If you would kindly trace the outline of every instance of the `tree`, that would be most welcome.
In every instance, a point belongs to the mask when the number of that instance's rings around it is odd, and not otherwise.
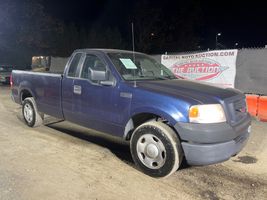
[[[151,2],[147,0],[142,1],[136,1],[134,8],[134,14],[133,19],[135,26],[136,46],[139,51],[143,51],[149,53],[159,53],[163,51],[178,51],[193,50],[197,48],[200,39],[196,36],[198,28],[201,23],[201,12],[200,5],[198,0],[189,0],[185,2],[169,2],[168,0],[164,1],[155,1]]]
[[[17,0],[12,1],[6,0],[2,0],[0,3],[1,12],[0,15],[0,28],[1,26],[0,35],[0,47],[3,52],[1,53],[0,58],[6,57],[7,53],[11,58],[13,56],[12,62],[19,60],[18,57],[26,58],[30,61],[31,56],[34,54],[42,54],[46,53],[50,51],[50,42],[51,37],[54,33],[58,33],[62,29],[60,21],[54,19],[50,16],[45,13],[43,5],[41,0],[27,0],[23,1]],[[5,55],[2,55],[4,51]]]

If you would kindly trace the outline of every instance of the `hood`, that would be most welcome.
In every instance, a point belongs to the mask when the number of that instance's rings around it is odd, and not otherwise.
[[[177,98],[189,98],[200,103],[204,104],[215,103],[219,103],[225,99],[241,94],[241,92],[237,90],[230,88],[226,88],[226,89],[218,87],[216,87],[206,83],[201,83],[193,81],[185,80],[173,79],[175,80],[143,81],[137,82],[137,87],[140,89],[148,90],[149,91],[159,93]]]

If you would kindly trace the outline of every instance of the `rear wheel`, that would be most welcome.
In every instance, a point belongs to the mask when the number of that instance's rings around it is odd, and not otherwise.
[[[138,127],[134,132],[130,142],[131,152],[134,161],[138,168],[146,174],[153,177],[165,177],[170,175],[178,169],[181,163],[183,155],[179,139],[174,131],[167,125],[161,122],[154,121],[150,121],[145,123]]]
[[[42,125],[43,121],[43,116],[38,112],[37,107],[35,101],[33,97],[28,97],[30,98],[26,98],[23,102],[22,108],[22,112],[24,119],[26,123],[29,127],[36,127]]]

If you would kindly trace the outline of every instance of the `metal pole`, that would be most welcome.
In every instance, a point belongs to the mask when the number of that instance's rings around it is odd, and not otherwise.
[[[133,57],[133,61],[135,64],[135,43],[134,38],[135,40],[134,35],[134,23],[133,22],[131,23],[132,29],[132,43]],[[134,68],[134,87],[137,87],[135,77],[135,71],[136,71]]]
[[[134,31],[134,23],[133,22],[131,23],[132,29],[132,49],[134,53],[135,51],[135,44]]]
[[[216,41],[215,46],[216,50],[218,46],[218,36],[221,36],[221,33],[216,33]]]
[[[215,49],[217,49],[217,32],[216,34],[216,40],[215,45]]]

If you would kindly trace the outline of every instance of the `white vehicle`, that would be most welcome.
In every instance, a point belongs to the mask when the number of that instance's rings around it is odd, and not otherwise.
[[[13,68],[10,66],[4,65],[0,65],[0,83],[4,84],[8,84],[10,83],[10,79],[11,73]]]

